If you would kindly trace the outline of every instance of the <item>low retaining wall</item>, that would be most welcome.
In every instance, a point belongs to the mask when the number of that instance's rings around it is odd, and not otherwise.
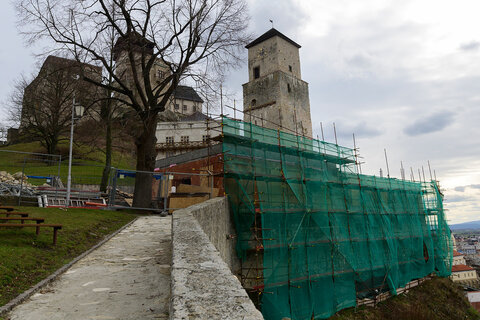
[[[225,198],[216,198],[174,212],[172,222],[172,238],[173,252],[171,292],[170,319],[176,320],[183,319],[237,319],[252,320],[263,319],[261,313],[257,310],[238,280],[233,274],[217,249],[212,242],[216,244],[231,265],[235,265],[235,261],[230,258],[233,254],[233,243],[231,246],[226,236],[231,234],[230,218]],[[202,226],[207,232],[203,231]]]
[[[236,244],[236,238],[233,220],[230,214],[227,200],[223,197],[219,197],[207,202],[208,204],[197,209],[191,211],[194,216],[209,239],[211,243],[215,246],[224,262],[226,262],[232,273],[236,275],[240,273],[240,261],[236,254],[235,248]]]

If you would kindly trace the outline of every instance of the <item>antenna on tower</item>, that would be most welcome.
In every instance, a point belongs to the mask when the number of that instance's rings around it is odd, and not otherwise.
[[[274,21],[270,19],[271,20],[269,20],[272,25],[272,30],[274,27]]]

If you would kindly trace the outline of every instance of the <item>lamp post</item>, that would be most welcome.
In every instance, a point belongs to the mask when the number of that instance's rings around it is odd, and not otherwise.
[[[67,184],[67,190],[65,207],[69,207],[70,203],[71,187],[71,176],[72,156],[73,140],[74,126],[75,116],[78,119],[82,117],[84,112],[84,107],[81,105],[76,103],[75,97],[75,93],[73,93],[72,109],[71,126],[70,136],[69,157],[68,173]]]

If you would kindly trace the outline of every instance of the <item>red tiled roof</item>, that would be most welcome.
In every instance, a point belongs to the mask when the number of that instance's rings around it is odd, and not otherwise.
[[[459,251],[453,250],[453,255],[454,257],[459,256],[463,256],[463,254],[458,252]]]
[[[470,271],[474,270],[474,269],[466,265],[455,265],[453,266],[452,267],[452,272],[459,272],[466,271]]]

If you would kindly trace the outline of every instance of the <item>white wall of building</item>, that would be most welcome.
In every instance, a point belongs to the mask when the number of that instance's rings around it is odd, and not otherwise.
[[[467,270],[469,271],[452,272],[451,276],[450,274],[450,279],[452,279],[452,281],[458,281],[471,280],[475,280],[477,279],[477,275],[475,270]]]
[[[220,135],[219,126],[218,124],[210,120],[207,127],[207,123],[206,119],[201,121],[158,122],[156,134],[157,142],[157,159],[161,159],[166,157],[184,153],[190,150],[196,149],[208,146],[208,137],[212,138]]]

